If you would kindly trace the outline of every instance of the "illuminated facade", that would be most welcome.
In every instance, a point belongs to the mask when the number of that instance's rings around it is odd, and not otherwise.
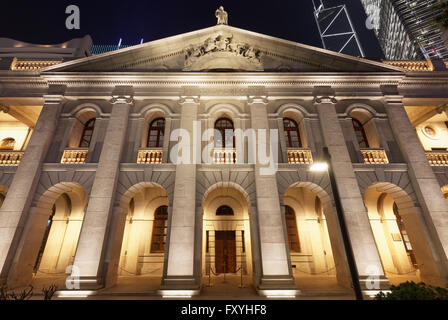
[[[425,59],[437,57],[444,59],[448,59],[448,44],[446,36],[437,24],[432,21],[440,12],[435,11],[431,8],[438,3],[438,0],[361,0],[368,16],[373,20],[371,21],[386,58],[392,60],[408,60]]]
[[[220,288],[234,299],[243,295],[240,284],[266,296],[352,295],[347,257],[335,208],[335,202],[327,171],[312,171],[313,165],[322,161],[324,146],[329,150],[361,284],[366,294],[411,279],[444,286],[448,285],[448,205],[444,200],[448,185],[447,66],[426,61],[382,63],[356,58],[224,25],[220,25],[103,54],[67,61],[39,70],[12,68],[16,55],[10,55],[9,65],[0,72],[0,194],[0,280],[12,289],[31,284],[35,287],[56,283],[64,296],[138,294],[185,297],[197,294],[214,296]],[[278,153],[278,168],[272,173],[263,173],[266,165],[259,161],[251,162],[250,149],[256,144],[248,141],[242,151],[237,139],[224,139],[215,133],[242,130],[277,129],[273,145]],[[216,129],[211,136],[198,143],[200,152],[211,141],[211,162],[174,162],[173,157],[179,144],[179,129],[183,146],[182,159],[202,158],[192,144],[209,129]]]

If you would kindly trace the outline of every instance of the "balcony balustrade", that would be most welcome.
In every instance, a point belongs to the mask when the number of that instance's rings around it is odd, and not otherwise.
[[[368,148],[370,149],[361,149],[361,153],[365,164],[388,164],[389,162],[387,155],[384,149],[374,149]]]
[[[22,159],[24,152],[20,151],[0,151],[0,166],[17,166],[21,163],[20,162]]]
[[[64,152],[61,161],[62,164],[82,164],[86,163],[86,161],[88,153],[88,149],[84,148],[68,148],[64,150]]]
[[[214,149],[213,152],[213,160],[214,164],[235,164],[237,160],[236,155],[236,149],[230,148],[226,149],[226,148]]]
[[[140,149],[138,153],[137,162],[139,164],[160,164],[162,163],[162,159],[163,153],[162,149]]]
[[[288,160],[289,164],[312,164],[313,160],[312,153],[310,149],[302,148],[300,149],[288,149]]]
[[[426,156],[431,166],[448,166],[448,152],[446,151],[426,151]]]

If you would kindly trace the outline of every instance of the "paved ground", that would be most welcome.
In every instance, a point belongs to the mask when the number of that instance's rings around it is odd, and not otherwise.
[[[219,275],[221,276],[209,278],[207,277],[203,278],[203,286],[200,295],[191,298],[194,300],[260,300],[267,299],[258,295],[255,289],[251,283],[250,277],[241,277],[237,275]],[[120,277],[116,285],[110,288],[102,289],[95,295],[88,298],[94,300],[116,300],[120,299],[131,300],[138,299],[157,300],[162,298],[158,293],[161,277],[135,276],[129,277]],[[338,285],[335,277],[317,276],[307,277],[296,278],[296,283],[301,293],[294,299],[299,300],[345,300],[354,298],[351,290]],[[64,286],[63,278],[57,277],[42,279],[36,279],[32,282],[37,295],[40,291],[40,288],[47,287],[52,283],[57,283],[60,288]]]

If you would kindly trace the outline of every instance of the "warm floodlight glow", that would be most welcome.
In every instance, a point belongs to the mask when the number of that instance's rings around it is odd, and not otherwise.
[[[259,294],[263,295],[268,298],[285,299],[294,299],[297,295],[300,292],[297,290],[289,290],[285,289],[287,290],[260,290]]]
[[[189,299],[198,292],[194,291],[196,290],[160,290],[160,294],[162,295],[162,298],[166,298],[171,299],[171,298],[176,299]]]
[[[328,170],[328,164],[324,162],[320,162],[322,163],[315,163],[310,167],[310,171],[317,172],[322,172]]]
[[[58,298],[86,298],[91,295],[95,293],[95,291],[89,290],[65,290],[63,291],[59,291],[58,294],[57,292]]]

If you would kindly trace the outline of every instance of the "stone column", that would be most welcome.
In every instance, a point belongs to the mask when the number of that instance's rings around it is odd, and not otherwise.
[[[21,162],[15,174],[6,198],[0,210],[0,283],[6,283],[10,269],[14,269],[14,273],[19,277],[22,269],[27,266],[13,264],[14,257],[20,254],[21,248],[19,243],[21,238],[28,215],[29,210],[40,177],[42,164],[48,150],[57,125],[58,118],[62,108],[62,101],[63,97],[60,95],[49,95],[44,96],[45,102]]]
[[[280,147],[281,156],[279,160],[279,162],[284,163],[288,163],[289,161],[288,156],[287,145],[286,145],[284,129],[283,118],[278,118],[277,121],[279,136]]]
[[[291,270],[288,256],[289,252],[289,248],[287,245],[284,224],[280,204],[276,176],[275,172],[268,174],[262,171],[264,166],[260,164],[257,156],[257,161],[254,167],[255,171],[256,196],[257,202],[258,229],[261,255],[261,278],[258,283],[258,290],[261,295],[276,295],[276,291],[280,296],[282,291],[287,290],[294,294],[297,292]],[[251,118],[251,127],[257,131],[257,142],[260,138],[260,134],[257,130],[264,129],[269,130],[267,106],[267,98],[255,96],[249,98],[248,105],[249,103]],[[269,131],[267,141],[269,146]],[[270,147],[267,151],[271,152]]]
[[[129,96],[126,97],[121,96],[112,98],[111,102],[113,105],[94,181],[81,232],[75,257],[74,266],[79,268],[80,281],[81,289],[97,289],[103,285],[103,274],[105,270],[103,264],[105,256],[107,237],[109,230],[109,223],[112,211],[121,158],[127,130],[130,107],[133,103],[133,99]]]
[[[448,206],[441,191],[438,181],[426,157],[425,152],[421,144],[416,132],[409,119],[402,101],[403,97],[396,95],[391,96],[385,96],[386,109],[388,114],[393,131],[405,159],[408,165],[408,172],[422,210],[424,220],[432,235],[432,241],[438,256],[436,263],[438,268],[439,275],[433,275],[439,278],[438,285],[444,286],[448,286]]]
[[[179,163],[176,167],[176,172],[172,212],[169,228],[169,240],[166,263],[167,265],[164,269],[161,291],[162,295],[177,295],[177,290],[190,290],[184,295],[190,295],[198,293],[200,288],[200,258],[198,265],[195,241],[195,233],[200,232],[202,227],[195,222],[201,220],[196,217],[197,213],[196,206],[196,167],[193,154],[193,141],[196,137],[194,130],[194,123],[197,119],[199,103],[199,99],[196,95],[195,96],[182,97],[180,101],[181,107],[181,114],[180,129],[185,130],[184,134],[189,136],[190,152],[190,163]],[[181,133],[182,141],[186,138]],[[196,146],[200,149],[200,143]]]
[[[170,141],[171,128],[172,124],[172,119],[170,118],[166,118],[165,121],[165,128],[164,137],[163,146],[162,163],[169,163]]]
[[[373,275],[378,282],[382,289],[388,285],[388,281],[385,277],[379,254],[370,224],[367,211],[359,187],[344,137],[340,121],[339,121],[335,106],[336,101],[327,97],[316,99],[316,107],[319,115],[324,142],[328,148],[331,156],[331,163],[334,170],[334,175],[339,192],[344,216],[346,223],[362,288],[366,290],[366,284],[367,278],[372,279]],[[347,274],[347,279],[351,276]]]

